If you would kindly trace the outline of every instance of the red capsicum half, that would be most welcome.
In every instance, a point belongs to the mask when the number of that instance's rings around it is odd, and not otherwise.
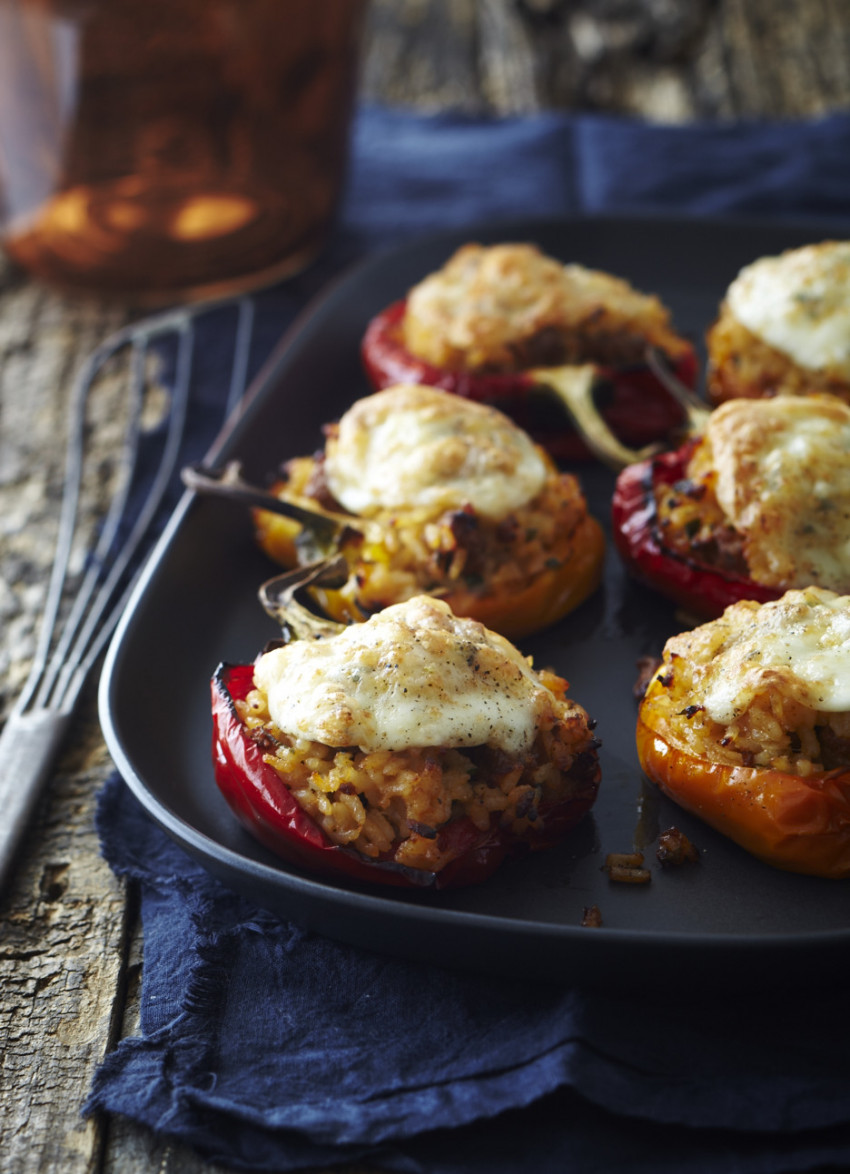
[[[406,309],[406,299],[393,303],[371,321],[362,340],[361,357],[367,374],[375,389],[406,383],[437,387],[498,408],[513,419],[559,460],[586,459],[592,454],[575,428],[566,424],[563,409],[545,383],[545,370],[508,373],[473,373],[439,368],[409,352],[401,338],[401,325]],[[648,364],[641,363],[618,367],[597,366],[599,388],[608,396],[600,414],[622,444],[636,448],[667,437],[684,424],[686,414]],[[698,368],[695,350],[688,348],[675,361],[668,357],[669,373],[689,389],[695,386]]]
[[[433,887],[439,889],[472,885],[488,878],[505,859],[531,849],[547,847],[562,838],[593,805],[598,785],[598,770],[568,800],[539,807],[544,830],[519,837],[500,826],[495,816],[488,830],[479,830],[468,817],[452,820],[439,829],[440,846],[454,857],[437,873],[395,864],[391,856],[372,860],[347,847],[334,844],[300,806],[275,769],[265,760],[262,746],[251,737],[234,704],[248,695],[254,684],[253,665],[221,666],[212,679],[213,757],[216,782],[233,812],[250,833],[284,860],[318,875],[339,876],[375,884],[412,888]]]
[[[614,542],[626,566],[634,576],[668,597],[691,613],[710,618],[719,616],[725,608],[742,599],[749,599],[761,603],[777,599],[782,591],[756,583],[746,576],[719,570],[685,557],[665,545],[658,523],[655,490],[661,485],[673,485],[686,477],[686,470],[696,442],[692,440],[676,450],[630,465],[619,474],[612,502],[612,517]]]

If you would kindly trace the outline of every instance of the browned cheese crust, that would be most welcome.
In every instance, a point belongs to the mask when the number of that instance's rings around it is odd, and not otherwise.
[[[657,297],[639,292],[621,278],[577,265],[562,265],[530,244],[502,244],[488,247],[470,243],[457,251],[440,271],[430,275],[410,291],[401,329],[408,351],[442,369],[476,372],[514,372],[536,366],[593,362],[614,366],[643,362],[648,344],[663,349],[674,359],[689,347],[671,328],[669,312]]]
[[[784,395],[768,400],[734,400],[723,404],[712,414],[705,435],[694,450],[683,482],[655,488],[659,524],[664,543],[683,556],[719,570],[743,574],[762,585],[779,589],[817,585],[843,593],[850,592],[850,470],[847,455],[850,450],[850,407],[832,396],[793,397]]]

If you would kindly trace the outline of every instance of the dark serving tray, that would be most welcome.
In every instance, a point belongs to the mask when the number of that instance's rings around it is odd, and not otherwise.
[[[407,958],[541,980],[594,982],[627,990],[644,983],[669,988],[702,981],[740,985],[821,982],[850,970],[850,891],[845,883],[786,874],[763,865],[662,797],[641,775],[634,748],[636,660],[660,652],[666,637],[682,627],[670,605],[626,578],[610,545],[603,589],[565,620],[522,645],[539,667],[552,665],[571,683],[571,693],[598,721],[603,779],[596,807],[561,846],[508,865],[478,888],[440,894],[396,892],[315,878],[283,864],[239,827],[215,787],[210,762],[209,678],[218,661],[249,662],[276,631],[256,599],[257,586],[276,571],[254,546],[248,515],[236,506],[186,494],[150,563],[109,650],[101,682],[100,714],[108,747],[129,786],[151,815],[187,850],[225,883],[285,917],[340,940]],[[368,319],[442,262],[464,241],[534,240],[549,254],[620,274],[668,303],[680,331],[700,342],[725,289],[743,263],[829,234],[809,228],[732,222],[590,218],[554,222],[522,221],[444,233],[375,257],[338,282],[289,332],[256,382],[247,409],[217,446],[214,460],[240,458],[249,477],[261,480],[285,458],[313,451],[321,442],[320,427],[368,391],[357,349]],[[699,864],[666,870],[655,863],[653,841],[671,824],[680,827],[702,851]],[[645,846],[653,877],[647,886],[616,885],[602,869],[606,853],[630,850]],[[595,464],[577,467],[595,515],[607,525],[613,476]],[[603,928],[581,928],[582,910],[593,903],[602,911]]]

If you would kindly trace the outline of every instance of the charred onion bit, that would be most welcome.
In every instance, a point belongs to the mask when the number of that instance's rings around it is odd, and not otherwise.
[[[406,300],[395,302],[369,323],[360,350],[367,375],[376,389],[404,383],[424,384],[446,390],[477,401],[488,403],[506,413],[558,459],[587,459],[591,454],[578,432],[565,424],[563,409],[541,380],[526,373],[471,373],[440,368],[410,353],[402,341],[400,327],[406,310]],[[647,362],[620,367],[598,367],[598,378],[603,417],[622,444],[636,448],[667,437],[685,424],[687,413]],[[680,383],[690,388],[695,385],[698,367],[695,353],[691,348],[677,362],[669,362],[669,371]]]
[[[660,657],[652,656],[644,656],[639,658],[636,663],[638,674],[632,689],[634,698],[638,701],[642,699],[652,679],[663,663]]]
[[[674,826],[660,834],[656,851],[656,857],[659,863],[667,867],[698,862],[700,858],[698,850],[690,840],[681,830]]]
[[[688,611],[707,617],[718,617],[729,605],[744,599],[766,602],[779,598],[781,591],[754,582],[745,576],[719,571],[707,565],[683,557],[664,544],[657,516],[655,489],[660,486],[671,486],[684,479],[695,441],[690,441],[680,448],[629,466],[618,477],[612,504],[613,538],[627,568],[634,576],[673,600]]]
[[[532,849],[546,847],[560,840],[592,806],[598,786],[598,770],[585,772],[587,776],[571,799],[538,809],[544,825],[541,831],[528,830],[522,837],[499,826],[497,815],[488,830],[480,831],[468,817],[451,821],[435,831],[440,848],[451,852],[455,857],[437,873],[397,865],[391,858],[368,860],[353,849],[333,844],[303,810],[274,768],[264,759],[263,734],[253,738],[237,712],[235,702],[245,699],[253,687],[253,665],[220,666],[212,679],[213,755],[215,778],[224,797],[239,820],[263,844],[285,860],[318,874],[341,875],[360,881],[410,888],[430,886],[440,889],[470,885],[486,879],[507,858]]]

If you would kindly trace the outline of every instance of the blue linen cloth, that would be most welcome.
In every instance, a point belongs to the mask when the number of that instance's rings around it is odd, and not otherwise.
[[[667,1169],[688,1174],[748,1174],[850,1166],[850,1081],[843,991],[752,998],[730,1007],[722,996],[632,1000],[602,993],[467,976],[380,957],[303,932],[228,892],[152,823],[118,777],[111,778],[100,797],[98,820],[104,854],[115,871],[139,884],[145,943],[141,1036],[123,1040],[98,1070],[86,1109],[121,1113],[224,1164],[246,1170],[295,1170],[347,1161],[416,1174],[499,1174],[510,1171],[648,1174]],[[515,216],[602,212],[732,213],[850,223],[850,117],[837,115],[812,122],[661,127],[610,118],[551,114],[520,119],[489,120],[364,109],[357,122],[348,195],[336,236],[311,271],[259,296],[252,370],[258,367],[285,326],[334,272],[362,253],[435,229]],[[205,451],[209,405],[225,402],[216,359],[221,325],[210,330],[198,378],[200,399],[192,407],[188,460]]]

